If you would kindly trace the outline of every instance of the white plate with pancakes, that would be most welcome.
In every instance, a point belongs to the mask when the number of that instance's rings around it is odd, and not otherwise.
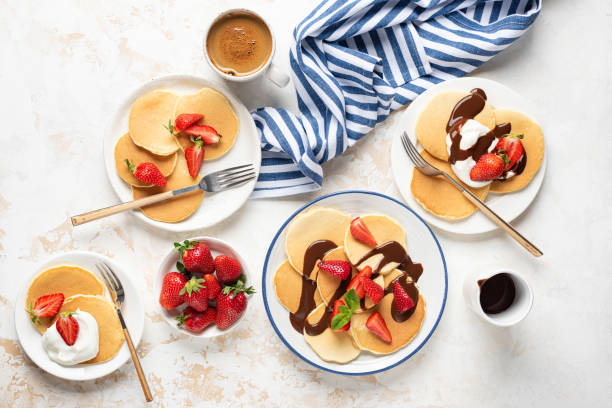
[[[315,367],[333,373],[348,375],[363,375],[372,374],[389,369],[405,361],[421,349],[436,329],[445,307],[448,281],[445,260],[436,237],[424,221],[404,204],[390,197],[370,191],[344,191],[323,196],[301,207],[285,221],[276,234],[269,247],[263,269],[262,285],[265,310],[276,333],[287,347],[300,358]],[[341,212],[349,220],[358,216],[381,215],[399,228],[402,236],[397,238],[404,242],[405,250],[414,263],[420,263],[424,270],[418,281],[418,288],[425,305],[425,312],[420,317],[420,328],[396,350],[387,354],[373,353],[371,349],[357,343],[356,338],[364,339],[357,334],[349,346],[358,350],[345,362],[334,362],[336,350],[324,350],[294,328],[290,320],[290,314],[285,301],[281,302],[277,288],[281,285],[275,277],[288,263],[288,252],[293,252],[293,244],[286,244],[287,237],[304,237],[304,242],[322,239],[308,227],[316,228],[317,222],[305,222],[303,217],[321,213],[322,208],[326,213]],[[338,239],[350,239],[342,226]],[[326,329],[321,338],[330,337],[331,329]],[[340,245],[335,249],[327,252],[323,258],[341,249]],[[341,342],[325,344],[337,344],[344,349],[344,337]],[[302,234],[299,230],[301,224],[308,230]],[[343,336],[352,335],[353,326]],[[364,311],[353,317],[366,315],[368,311]],[[332,219],[323,224],[335,225]],[[300,288],[295,296],[301,300]],[[299,280],[298,276],[295,286],[300,287]],[[311,314],[317,315],[318,306]],[[296,268],[293,273],[300,275]],[[379,306],[385,303],[384,297]],[[353,244],[345,243],[349,248]],[[293,263],[289,254],[289,263]],[[326,303],[319,303],[322,308]],[[335,355],[331,358],[322,358]]]
[[[38,366],[45,371],[57,377],[69,380],[90,380],[102,377],[115,371],[132,358],[127,345],[124,340],[114,355],[105,361],[91,364],[79,364],[72,366],[63,366],[53,361],[46,353],[42,345],[42,336],[32,323],[26,309],[29,289],[37,277],[44,272],[60,267],[79,268],[91,273],[100,281],[95,283],[103,293],[95,296],[86,295],[95,298],[101,297],[110,304],[111,298],[95,266],[99,262],[104,262],[114,271],[124,287],[125,293],[125,300],[122,307],[122,312],[135,347],[137,347],[142,337],[144,325],[144,307],[140,293],[125,271],[117,263],[102,255],[94,253],[80,251],[76,251],[55,256],[39,266],[35,272],[25,280],[17,296],[15,305],[15,325],[18,338],[22,348],[29,358]],[[122,338],[123,334],[119,324],[118,331],[114,330],[113,335],[115,339]],[[67,296],[63,305],[70,303]],[[113,307],[112,312],[116,317],[116,313]],[[110,314],[110,309],[104,312]],[[101,334],[104,329],[100,328]]]
[[[497,82],[482,78],[466,77],[443,82],[430,88],[415,99],[401,115],[394,130],[394,137],[391,150],[391,161],[393,174],[396,186],[407,204],[428,223],[442,230],[457,234],[474,235],[486,233],[497,229],[497,225],[477,210],[470,215],[458,218],[454,218],[437,215],[425,209],[412,193],[413,174],[414,168],[401,143],[401,134],[405,131],[421,153],[424,149],[417,137],[417,124],[421,114],[435,97],[448,92],[461,92],[466,94],[474,88],[481,88],[486,92],[488,104],[501,113],[513,111],[526,115],[537,129],[540,129],[532,113],[533,109],[528,101],[512,90]],[[544,142],[540,164],[526,186],[515,191],[502,194],[491,191],[484,192],[485,202],[489,207],[508,222],[515,219],[525,211],[537,195],[545,175],[547,156]],[[447,186],[440,186],[456,200],[465,200],[457,190],[456,194],[449,182]],[[433,190],[430,201],[442,200],[440,191]],[[454,175],[449,167],[449,174]],[[528,154],[527,164],[530,163]]]
[[[224,137],[220,129],[221,141],[218,146],[229,142],[228,137],[235,136],[228,148],[216,153],[214,147],[204,146],[205,155],[200,172],[201,176],[230,167],[252,163],[258,176],[261,160],[260,139],[253,120],[245,106],[223,85],[203,78],[187,75],[170,75],[153,80],[133,91],[122,102],[106,128],[104,138],[104,157],[107,174],[114,191],[122,202],[133,200],[136,193],[144,194],[165,191],[155,191],[159,187],[136,188],[134,193],[131,185],[119,176],[114,151],[118,141],[125,135],[129,140],[131,148],[142,150],[143,141],[137,138],[140,148],[132,143],[134,138],[130,136],[130,115],[134,102],[154,91],[167,91],[177,96],[176,101],[168,111],[173,113],[160,113],[158,120],[151,121],[154,125],[151,130],[146,127],[151,123],[145,123],[143,134],[156,134],[155,130],[161,129],[160,138],[167,131],[164,127],[175,114],[184,113],[199,113],[194,108],[183,108],[189,112],[176,112],[180,104],[195,106],[195,97],[207,89],[213,95],[198,102],[207,111],[219,112],[218,106],[226,106],[226,110],[233,113],[232,135]],[[177,232],[190,231],[209,227],[222,221],[239,209],[246,201],[254,189],[255,180],[236,188],[216,193],[204,193],[201,202],[192,197],[201,193],[193,193],[191,198],[173,199],[154,205],[156,213],[147,216],[140,210],[134,210],[135,216],[150,225],[165,230]],[[186,171],[183,148],[190,143],[178,143],[180,137],[176,139],[176,152],[168,154],[168,144],[165,140],[163,146],[154,145],[158,152],[163,152],[166,156],[152,155],[158,159],[166,159],[176,154],[174,165],[170,164],[166,170],[161,167],[162,173],[167,173],[168,188],[178,188],[195,183],[200,179],[192,179]],[[205,115],[203,124],[218,128],[215,115]],[[159,221],[167,216],[174,220],[167,222]],[[191,103],[182,101],[187,99],[193,96]],[[145,149],[144,153],[149,154],[152,150]],[[174,206],[166,204],[175,200]],[[172,102],[161,101],[170,106]],[[162,121],[162,117],[170,116]],[[225,113],[221,112],[218,117]]]

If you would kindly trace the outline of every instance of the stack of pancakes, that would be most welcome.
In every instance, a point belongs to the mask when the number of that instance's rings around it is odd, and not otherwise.
[[[184,152],[192,143],[187,135],[171,133],[168,128],[169,122],[174,123],[175,118],[182,113],[203,114],[204,118],[196,124],[203,124],[214,127],[222,137],[217,144],[204,146],[204,160],[210,160],[220,157],[232,147],[238,132],[238,120],[228,100],[219,92],[210,88],[204,88],[193,94],[178,96],[171,92],[163,90],[154,90],[140,97],[132,104],[129,116],[129,131],[120,138],[115,147],[115,162],[118,175],[131,186],[134,199],[173,190],[195,184],[200,178],[194,180],[189,174]],[[203,197],[203,192],[199,190],[191,193],[182,195],[163,202],[147,206],[141,209],[146,216],[154,220],[171,223],[178,222],[188,217],[196,211]],[[156,165],[167,180],[166,186],[162,188],[144,183],[133,176],[124,160],[128,158],[135,167],[144,162],[150,162]]]
[[[522,173],[503,181],[495,181],[485,187],[477,188],[470,187],[461,182],[454,174],[449,164],[446,140],[447,135],[446,126],[452,111],[456,104],[469,93],[456,91],[437,94],[420,114],[416,126],[416,137],[425,149],[420,153],[426,161],[441,170],[446,172],[484,202],[489,192],[504,194],[520,190],[527,185],[538,171],[544,155],[544,145],[543,134],[539,125],[521,113],[506,109],[496,109],[487,102],[484,108],[474,119],[490,129],[496,125],[508,122],[512,124],[512,134],[524,134],[522,141],[527,158],[527,164]],[[437,216],[449,219],[460,219],[468,216],[476,211],[476,207],[471,203],[453,186],[441,176],[434,177],[424,176],[415,167],[411,184],[411,192],[418,203],[427,210]]]
[[[274,278],[274,287],[280,303],[291,313],[296,313],[302,301],[302,286],[306,277],[317,283],[314,298],[315,307],[305,319],[311,324],[317,323],[332,306],[333,297],[342,282],[339,278],[319,270],[316,263],[311,271],[304,271],[304,260],[307,249],[315,241],[328,240],[334,243],[337,247],[325,253],[320,261],[339,260],[350,262],[353,266],[353,276],[367,265],[375,270],[383,255],[375,255],[357,264],[372,248],[354,239],[350,232],[350,217],[337,209],[313,206],[297,216],[287,227],[285,246],[287,258],[277,269]],[[352,317],[349,331],[333,331],[329,326],[320,334],[311,337],[304,329],[303,335],[306,341],[323,360],[340,363],[347,363],[359,356],[362,350],[377,354],[389,354],[408,344],[419,331],[425,315],[425,302],[421,295],[414,313],[406,322],[396,323],[391,316],[391,307],[393,300],[393,293],[389,293],[376,305],[366,296],[360,307]],[[389,217],[382,215],[366,215],[361,218],[379,244],[395,240],[405,248],[406,244],[405,232],[402,227]],[[366,322],[369,316],[376,311],[381,312],[393,339],[390,344],[386,343],[366,328]],[[399,264],[391,262],[381,269],[380,274],[373,280],[384,288],[402,272],[396,269]]]
[[[97,356],[82,364],[91,364],[104,362],[109,360],[115,356],[123,344],[124,338],[119,320],[113,305],[104,297],[105,289],[101,281],[92,273],[78,266],[70,265],[64,265],[47,269],[35,277],[29,288],[26,301],[26,309],[33,305],[40,296],[56,293],[62,293],[65,298],[64,303],[55,317],[40,318],[37,322],[33,322],[36,329],[42,334],[54,324],[60,313],[67,312],[75,312],[79,309],[92,315],[97,321],[99,332],[99,351]]]

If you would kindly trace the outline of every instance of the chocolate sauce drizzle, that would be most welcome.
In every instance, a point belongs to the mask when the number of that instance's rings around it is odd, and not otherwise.
[[[338,247],[334,242],[327,240],[319,240],[310,244],[304,254],[303,265],[302,284],[299,307],[295,313],[290,313],[290,322],[296,331],[303,333],[307,316],[316,306],[314,297],[317,286],[316,281],[311,279],[310,275],[317,261],[322,259],[326,253]],[[309,276],[305,276],[307,272]]]
[[[322,316],[317,323],[312,324],[307,321],[308,315],[317,307],[314,299],[317,288],[316,281],[305,275],[306,271],[312,271],[317,261],[322,259],[330,251],[338,247],[330,240],[320,240],[312,243],[307,249],[304,255],[301,293],[298,310],[294,313],[290,313],[290,320],[294,329],[300,333],[306,333],[311,336],[317,336],[324,332],[330,325],[334,302],[343,296],[351,280],[351,276],[341,282],[328,303]],[[397,269],[403,272],[398,278],[394,279],[385,290],[385,294],[393,292],[393,283],[398,280],[415,304],[415,307],[402,314],[392,305],[392,315],[395,321],[402,322],[408,319],[413,314],[420,296],[415,284],[423,273],[423,266],[419,263],[413,263],[411,259],[401,244],[395,241],[390,241],[371,250],[358,261],[357,266],[376,254],[384,255],[372,275],[372,279],[376,278],[384,266],[392,262],[399,263]],[[361,302],[361,307],[365,309],[365,297]],[[409,276],[411,281],[406,281]]]
[[[377,254],[382,254],[383,257],[373,272],[371,279],[375,279],[386,265],[392,262],[398,263],[397,269],[402,271],[409,276],[415,282],[417,282],[423,272],[423,266],[419,263],[413,263],[411,259],[401,244],[396,241],[389,241],[371,250],[360,259],[356,265],[360,265],[368,259]]]
[[[483,110],[487,99],[485,92],[481,88],[476,88],[471,90],[469,95],[463,98],[455,105],[447,123],[446,130],[451,139],[451,144],[449,158],[449,163],[454,164],[458,161],[464,160],[470,157],[477,162],[484,153],[488,153],[488,149],[494,140],[502,137],[511,132],[511,123],[506,123],[498,124],[487,133],[479,138],[474,146],[466,150],[460,149],[460,144],[462,136],[460,132],[461,128],[468,120],[473,119]],[[512,171],[516,174],[520,174],[524,169],[527,159],[525,152],[521,159],[510,169],[504,172],[499,179],[505,180],[508,172]]]

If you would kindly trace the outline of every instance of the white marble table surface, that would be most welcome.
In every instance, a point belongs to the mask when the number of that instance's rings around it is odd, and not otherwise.
[[[223,8],[249,6],[268,18],[278,36],[277,65],[287,69],[291,28],[317,3],[313,1],[169,1],[145,2],[65,0],[56,2],[0,1],[0,80],[2,120],[0,174],[0,405],[16,407],[43,406],[142,406],[144,400],[132,364],[96,381],[67,382],[44,373],[25,357],[16,339],[13,318],[16,289],[40,262],[52,255],[76,249],[102,253],[125,265],[140,283],[146,310],[144,337],[138,350],[156,400],[150,406],[168,407],[191,406],[339,407],[343,406],[482,407],[566,407],[607,405],[612,394],[612,351],[612,270],[608,258],[612,249],[609,233],[612,228],[612,185],[607,178],[612,170],[610,120],[612,109],[612,4],[606,0],[546,1],[537,23],[522,39],[472,75],[499,80],[533,101],[547,138],[549,165],[540,195],[515,225],[543,249],[544,258],[534,259],[501,232],[470,240],[437,232],[448,263],[449,283],[448,303],[438,330],[421,352],[401,366],[380,374],[357,378],[326,374],[297,359],[278,339],[266,317],[260,296],[255,296],[250,304],[252,318],[232,335],[204,343],[175,335],[154,310],[152,279],[162,255],[172,242],[185,237],[149,229],[127,213],[72,230],[67,215],[115,202],[102,162],[102,132],[109,116],[126,92],[156,76],[175,73],[213,75],[202,58],[201,40],[205,26]],[[397,196],[388,161],[391,136],[389,129],[398,116],[393,115],[362,142],[341,157],[325,165],[325,185],[321,192],[283,199],[250,201],[232,219],[203,232],[237,244],[251,264],[259,288],[265,250],[276,229],[295,208],[321,194],[347,188],[370,189]],[[468,271],[508,266],[525,272],[535,287],[535,304],[529,317],[515,328],[501,329],[489,326],[466,308],[461,293],[462,278]],[[286,106],[296,109],[292,88],[279,89],[264,80],[232,88],[251,109],[261,106]],[[261,239],[253,240],[249,232],[258,231]]]

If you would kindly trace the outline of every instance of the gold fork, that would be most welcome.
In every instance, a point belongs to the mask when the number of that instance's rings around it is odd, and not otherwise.
[[[142,387],[147,402],[154,400],[151,393],[134,346],[130,335],[121,312],[121,307],[125,298],[125,295],[123,287],[120,281],[114,272],[104,262],[100,262],[95,265],[100,272],[112,297],[116,311],[118,315],[122,328],[124,336],[126,341]]]
[[[441,175],[460,191],[467,199],[479,209],[489,218],[505,231],[528,251],[534,256],[539,257],[543,255],[541,251],[521,234],[517,230],[504,220],[474,195],[469,190],[465,188],[447,173],[440,170],[426,161],[419,153],[414,145],[410,140],[406,132],[403,132],[401,139],[404,148],[415,168],[425,175],[430,176],[436,176]]]

